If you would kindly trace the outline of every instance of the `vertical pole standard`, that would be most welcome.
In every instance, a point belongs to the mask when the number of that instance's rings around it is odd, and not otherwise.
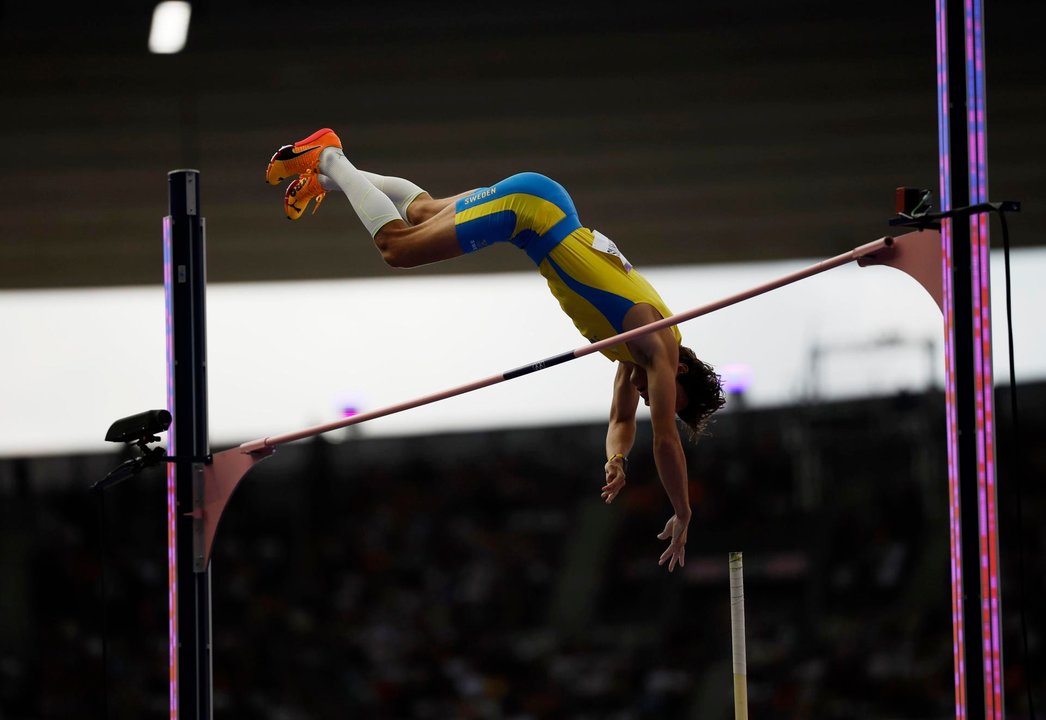
[[[747,672],[744,605],[743,562],[742,552],[730,552],[728,557],[729,569],[732,658],[733,668],[735,720],[748,720],[747,681]]]
[[[164,267],[167,338],[167,381],[168,405],[173,417],[167,454],[179,458],[168,465],[168,538],[170,674],[170,719],[211,720],[212,714],[211,626],[210,567],[194,573],[194,510],[202,488],[203,458],[209,454],[207,411],[205,272],[205,227],[200,212],[199,171],[177,170],[168,173],[169,214],[164,220]]]
[[[944,219],[941,229],[944,285],[948,483],[951,552],[954,677],[957,720],[988,718],[1002,720],[1003,712],[998,536],[997,524],[991,328],[990,321],[988,214],[980,213],[967,218]],[[942,211],[987,201],[986,118],[982,0],[936,0],[940,191]]]

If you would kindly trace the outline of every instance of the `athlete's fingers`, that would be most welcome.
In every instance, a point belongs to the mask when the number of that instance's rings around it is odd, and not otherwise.
[[[667,561],[669,572],[673,572],[676,565],[682,567],[685,563],[685,546],[687,538],[687,527],[674,516],[667,521],[665,528],[657,537],[661,540],[669,540],[669,545],[660,556],[658,565],[662,567]]]
[[[626,479],[622,474],[608,480],[601,490],[601,495],[606,502],[612,502],[615,497],[620,493],[626,483]]]
[[[682,549],[675,544],[671,544],[662,554],[659,560],[659,566],[663,565],[667,560],[669,572],[672,572],[677,564],[682,565]]]
[[[674,547],[670,545],[661,555],[658,562],[659,566],[663,566],[667,561],[669,564],[669,572],[673,570],[675,563],[675,556]]]
[[[663,531],[657,535],[657,539],[664,540],[668,539],[672,537],[672,533],[674,522],[674,516],[668,520]]]

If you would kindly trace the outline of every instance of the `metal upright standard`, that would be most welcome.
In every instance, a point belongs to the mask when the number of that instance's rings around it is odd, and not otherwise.
[[[182,717],[203,720],[212,718],[211,608],[210,565],[196,562],[201,522],[199,510],[203,491],[203,468],[209,454],[207,396],[204,221],[200,213],[199,171],[176,170],[169,173],[169,214],[164,220],[164,269],[167,345],[167,392],[173,423],[168,439],[168,453],[174,460],[168,464],[167,493],[170,666],[170,716],[172,720]]]
[[[1001,600],[997,523],[991,327],[990,312],[988,214],[980,213],[946,219],[941,223],[944,287],[949,514],[951,547],[954,674],[956,719],[1004,718],[1002,681]],[[940,191],[942,211],[987,202],[986,115],[984,63],[983,8],[981,0],[936,0]]]

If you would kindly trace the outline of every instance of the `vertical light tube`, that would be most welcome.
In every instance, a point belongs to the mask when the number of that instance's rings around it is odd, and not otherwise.
[[[946,439],[948,470],[948,499],[952,621],[953,633],[953,674],[956,720],[967,720],[964,620],[964,599],[961,542],[961,517],[958,444],[958,417],[956,391],[956,379],[954,291],[951,269],[953,264],[951,220],[945,220],[941,225],[944,333],[945,339]],[[950,128],[949,113],[947,18],[946,0],[936,0],[937,91],[940,199],[942,211],[951,208]]]
[[[167,512],[169,615],[169,690],[170,720],[178,720],[178,624],[177,601],[178,594],[177,573],[177,544],[176,525],[177,511],[176,488],[176,471],[174,463],[167,463]],[[173,414],[175,404],[174,395],[173,257],[173,218],[167,215],[163,221],[164,246],[163,251],[164,271],[166,347],[166,378],[167,408]],[[168,434],[168,455],[176,455],[175,433]]]
[[[995,455],[990,284],[988,214],[977,214],[970,217],[971,261],[973,291],[974,363],[976,402],[977,472],[980,559],[981,611],[986,716],[995,720],[1003,720],[1003,710],[999,568]],[[965,0],[964,9],[967,143],[968,147],[968,176],[970,203],[988,202],[986,127],[986,98],[982,0]]]

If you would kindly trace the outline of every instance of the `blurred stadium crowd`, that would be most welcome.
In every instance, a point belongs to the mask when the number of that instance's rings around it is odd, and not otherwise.
[[[647,428],[641,425],[628,486],[614,506],[601,504],[603,427],[573,427],[391,439],[317,440],[285,448],[257,468],[236,493],[219,531],[212,565],[215,717],[295,720],[310,718],[615,719],[732,718],[727,552],[744,550],[751,717],[765,718],[954,718],[942,399],[932,394],[773,410],[724,412],[709,437],[688,448],[694,514],[685,568],[670,575],[656,564],[663,544],[655,538],[670,513],[649,456]],[[159,469],[105,492],[104,503],[85,489],[124,455],[0,460],[3,584],[0,617],[0,716],[9,720],[102,716],[117,718],[159,717],[168,711],[165,482]],[[1021,642],[1017,528],[1006,424],[1000,428],[1007,715],[1027,714],[1026,683],[1043,699],[1042,607],[1046,584],[1043,475],[1046,450],[1025,443],[1023,591],[1034,675],[1029,677]],[[1028,399],[1023,436],[1033,439],[1046,427],[1042,404]]]

